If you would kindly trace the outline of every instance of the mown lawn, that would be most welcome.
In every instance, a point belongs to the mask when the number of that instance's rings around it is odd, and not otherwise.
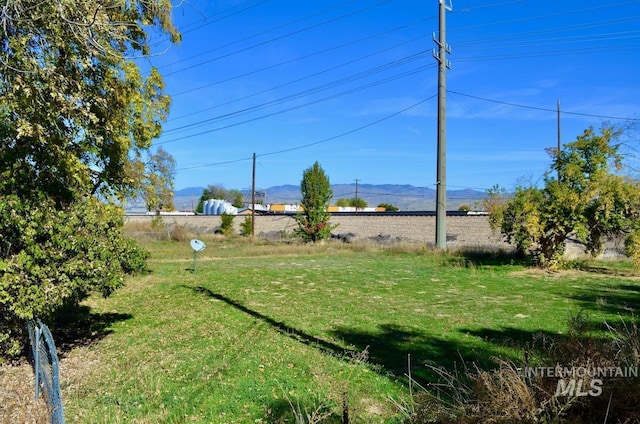
[[[426,366],[460,367],[462,360],[491,368],[492,357],[519,360],[536,333],[558,334],[566,331],[567,318],[584,310],[593,322],[618,321],[640,305],[638,280],[625,264],[596,263],[577,270],[549,273],[529,268],[509,258],[399,251],[333,245],[311,246],[248,245],[220,239],[208,241],[208,248],[197,256],[197,273],[193,274],[193,256],[187,243],[153,242],[146,245],[153,252],[150,274],[131,278],[125,287],[107,299],[93,298],[87,303],[91,310],[86,327],[92,344],[65,352],[67,367],[85,368],[85,372],[69,372],[72,378],[63,377],[65,413],[69,422],[96,423],[220,423],[295,422],[294,412],[330,416],[324,422],[341,422],[345,397],[351,422],[402,422],[402,416],[395,405],[410,402],[406,373],[409,353],[414,377],[425,385],[435,377]]]

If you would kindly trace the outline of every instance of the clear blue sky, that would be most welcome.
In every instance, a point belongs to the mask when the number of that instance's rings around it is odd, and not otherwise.
[[[176,189],[217,184],[232,190],[251,187],[252,154],[257,154],[256,185],[260,188],[286,184],[299,184],[303,171],[318,160],[333,183],[396,184],[435,187],[436,169],[437,64],[432,55],[432,34],[438,31],[438,0],[191,0],[174,9],[174,21],[183,34],[181,45],[170,47],[158,37],[154,42],[156,55],[142,62],[156,65],[165,78],[167,92],[174,100],[162,137],[154,143],[172,154],[177,162]],[[610,0],[597,1],[571,0],[454,0],[452,12],[447,13],[447,40],[452,50],[447,78],[447,187],[485,189],[497,184],[509,189],[541,178],[549,163],[545,148],[557,145],[557,100],[561,101],[561,141],[570,142],[588,126],[600,127],[604,119],[617,124],[629,123],[616,118],[640,119],[640,1]]]

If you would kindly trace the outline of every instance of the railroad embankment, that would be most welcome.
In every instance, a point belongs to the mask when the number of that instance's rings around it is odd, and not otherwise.
[[[406,242],[433,245],[435,240],[435,216],[411,215],[357,215],[335,215],[331,217],[331,224],[338,226],[331,233],[336,237],[348,242],[369,241],[383,244],[397,242]],[[487,216],[476,215],[466,216],[447,216],[446,224],[447,230],[447,247],[452,248],[465,248],[484,250],[509,250],[513,247],[505,242],[499,233],[491,229]],[[284,238],[291,234],[297,227],[294,215],[268,215],[266,216],[256,216],[255,233],[258,237],[272,239]],[[221,216],[163,216],[162,218],[168,229],[179,226],[187,232],[195,234],[213,234],[221,225]],[[610,240],[605,243],[605,249],[601,257],[617,257],[622,255],[624,245],[621,240]],[[573,258],[583,255],[582,245],[570,241],[567,250],[567,256]],[[150,223],[153,216],[127,216],[126,221],[132,223]],[[236,232],[240,233],[240,226],[246,216],[237,216],[233,222]]]

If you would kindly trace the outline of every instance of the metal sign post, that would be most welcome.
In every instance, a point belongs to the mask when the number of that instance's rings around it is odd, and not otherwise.
[[[196,261],[197,253],[205,249],[206,246],[205,243],[200,240],[196,239],[192,239],[190,242],[191,248],[193,249],[194,253],[194,264],[193,271],[195,274],[197,269],[196,266]]]

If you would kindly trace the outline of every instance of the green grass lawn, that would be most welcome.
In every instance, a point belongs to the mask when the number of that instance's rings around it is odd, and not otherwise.
[[[74,364],[88,369],[66,383],[63,369],[65,412],[69,422],[100,423],[244,423],[295,422],[293,411],[330,416],[325,422],[341,422],[343,400],[346,393],[351,422],[402,422],[394,402],[408,402],[407,359],[410,353],[413,377],[426,384],[434,378],[425,365],[459,367],[463,359],[490,368],[493,357],[519,360],[535,333],[564,333],[568,317],[583,310],[594,323],[618,321],[640,305],[638,280],[627,267],[602,263],[582,265],[581,269],[552,273],[530,269],[507,258],[469,257],[420,252],[398,252],[333,245],[311,246],[250,245],[219,240],[210,240],[207,249],[198,255],[197,273],[193,274],[193,256],[187,243],[155,242],[146,245],[152,252],[149,274],[130,278],[125,287],[106,299],[92,298],[87,304],[91,309],[84,333],[90,334],[91,345],[64,353]]]

